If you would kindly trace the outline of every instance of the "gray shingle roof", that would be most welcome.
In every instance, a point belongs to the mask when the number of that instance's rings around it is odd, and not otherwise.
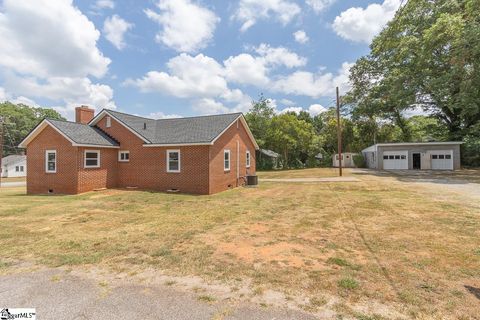
[[[82,124],[73,122],[65,121],[58,120],[48,119],[48,122],[54,126],[73,141],[78,144],[94,145],[103,146],[118,146],[118,142],[117,142],[108,136],[98,128],[92,127],[86,124]]]
[[[206,143],[210,143],[236,119],[242,114],[240,113],[226,114],[218,115],[194,117],[170,119],[161,119],[155,120],[127,114],[115,111],[108,110],[108,112],[147,140],[150,144],[169,144]],[[146,123],[146,129],[143,128]]]

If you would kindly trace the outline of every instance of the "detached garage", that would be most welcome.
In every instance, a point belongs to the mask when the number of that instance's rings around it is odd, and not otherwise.
[[[382,170],[455,170],[460,169],[460,146],[463,142],[427,142],[423,143],[385,143],[377,144],[363,150],[362,153],[365,159],[367,167]]]

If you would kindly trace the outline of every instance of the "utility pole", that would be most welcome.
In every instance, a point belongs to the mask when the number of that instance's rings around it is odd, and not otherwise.
[[[339,171],[339,176],[342,176],[342,131],[340,119],[340,102],[339,89],[340,88],[336,87],[336,91],[337,113],[337,131],[338,147],[338,151]]]
[[[2,116],[0,116],[0,188],[1,186],[1,177],[3,173],[2,162],[3,154],[3,150],[4,132],[4,126],[3,128],[4,122],[2,121],[4,121]]]

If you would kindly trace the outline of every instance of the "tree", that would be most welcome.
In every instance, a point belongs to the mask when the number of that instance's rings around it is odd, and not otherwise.
[[[283,156],[284,168],[291,166],[296,166],[298,161],[305,165],[307,158],[319,151],[320,147],[318,138],[315,133],[313,126],[309,123],[303,120],[300,120],[293,114],[286,113],[286,114],[275,115],[272,119],[270,128],[268,129],[267,140],[270,148],[277,151]]]
[[[476,125],[480,120],[480,44],[478,40],[480,36],[480,5],[478,0],[409,0],[405,6],[398,11],[395,17],[381,33],[372,41],[370,54],[358,60],[351,71],[352,90],[348,93],[348,100],[355,104],[354,112],[370,118],[377,117],[391,120],[402,130],[402,141],[410,141],[414,138],[408,121],[404,115],[407,109],[422,108],[440,121],[448,130],[448,139],[457,140],[461,139],[466,135],[478,135]]]
[[[4,119],[4,126],[5,130],[4,143],[3,156],[6,156],[10,154],[14,154],[18,152],[17,147],[18,145],[25,137],[42,119],[47,118],[65,120],[59,113],[52,109],[30,107],[22,104],[14,104],[9,102],[0,103],[0,114]]]
[[[271,101],[267,99],[261,94],[258,101],[252,101],[252,108],[245,115],[246,120],[258,144],[261,148],[265,148],[267,136],[267,131],[270,126],[271,120],[275,113],[274,109],[271,105]]]

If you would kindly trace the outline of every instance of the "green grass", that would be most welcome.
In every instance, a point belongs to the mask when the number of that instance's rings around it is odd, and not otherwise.
[[[358,288],[359,286],[359,282],[352,278],[343,278],[338,281],[338,286],[341,288],[349,290],[353,290]]]
[[[208,303],[212,303],[216,301],[216,300],[213,296],[207,295],[201,295],[199,296],[198,296],[197,300]]]

